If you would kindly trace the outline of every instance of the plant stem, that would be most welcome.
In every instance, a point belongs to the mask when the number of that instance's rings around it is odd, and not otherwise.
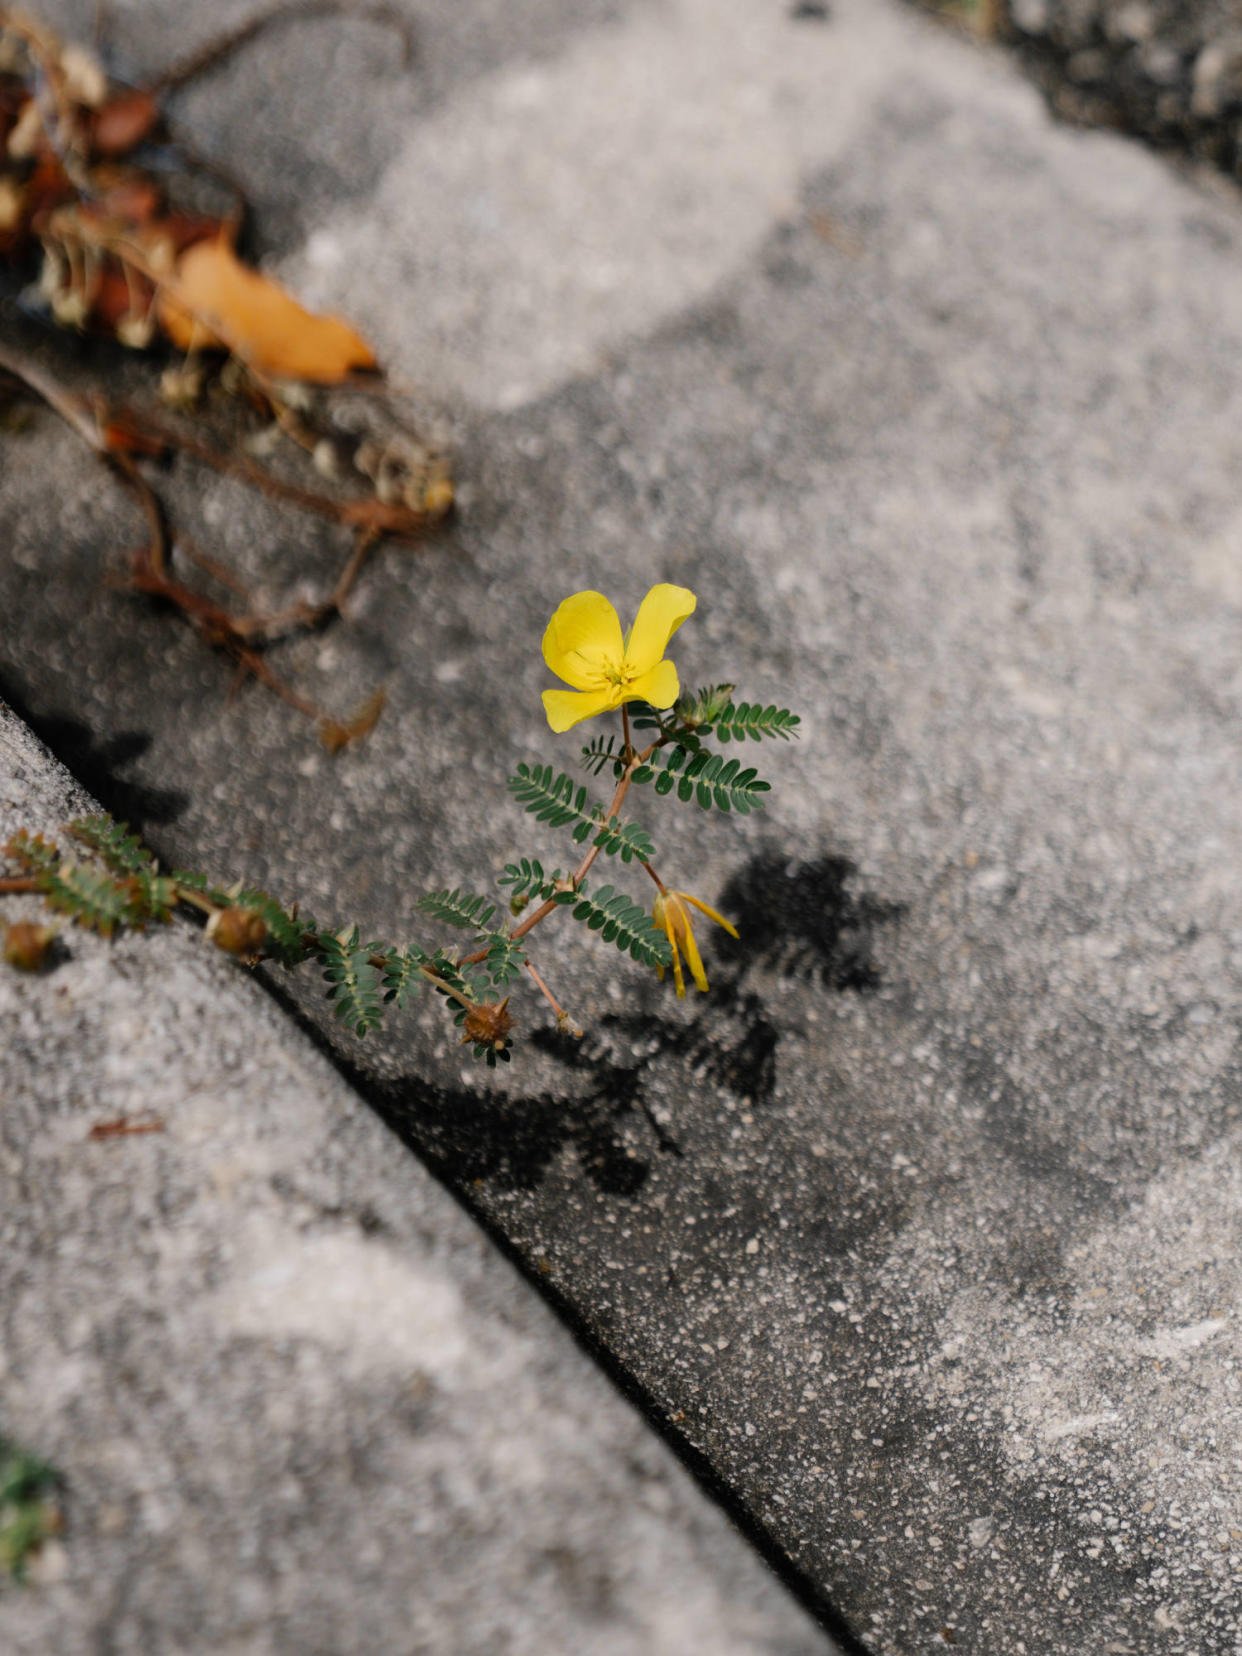
[[[567,1012],[559,1004],[535,966],[528,959],[525,966],[531,977],[552,1008],[560,1027],[568,1027],[575,1036],[581,1037],[583,1031],[572,1023]]]
[[[650,863],[644,861],[640,864],[654,882],[662,895],[667,895],[667,889],[663,882]]]

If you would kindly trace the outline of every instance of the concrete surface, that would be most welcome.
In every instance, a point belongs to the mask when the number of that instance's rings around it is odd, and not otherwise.
[[[340,35],[331,119],[368,125],[367,160],[330,201],[292,151],[307,114],[273,39],[219,75],[246,173],[276,225],[277,267],[316,302],[345,308],[456,422],[465,488],[461,518],[424,552],[389,549],[371,566],[348,625],[278,652],[282,668],[340,707],[387,679],[389,712],[367,744],[330,763],[294,713],[253,689],[228,702],[228,673],[172,621],[102,583],[136,529],[130,510],[50,419],[5,452],[0,573],[0,680],[67,761],[169,856],[252,877],[370,931],[424,935],[413,900],[427,886],[484,882],[516,853],[565,854],[501,796],[514,760],[574,757],[541,726],[539,635],[559,597],[594,584],[628,607],[661,578],[700,593],[675,655],[690,683],[721,674],[807,715],[799,748],[764,756],[776,787],[765,818],[714,822],[643,809],[665,871],[738,919],[743,941],[711,952],[712,996],[684,1004],[563,927],[540,959],[589,1035],[579,1047],[549,1037],[533,995],[518,1006],[527,1042],[498,1084],[470,1068],[429,1008],[362,1049],[327,1031],[341,1063],[399,1132],[556,1293],[581,1328],[877,1656],[956,1648],[988,1656],[1235,1655],[1241,1644],[1237,1022],[1242,970],[1239,612],[1242,607],[1242,216],[1237,201],[1118,137],[1058,128],[1013,61],[879,0],[838,0],[827,23],[743,0],[667,0],[597,15],[542,9],[536,47],[498,23],[490,58],[428,17],[425,98],[382,87]],[[172,484],[202,539],[269,596],[329,577],[337,543],[188,468]],[[295,1004],[326,1028],[316,985]]]
[[[670,1655],[809,1656],[832,1648],[514,1270],[259,989],[186,925],[167,933],[109,943],[76,931],[64,937],[62,962],[45,976],[0,976],[0,1423],[64,1473],[67,1530],[36,1559],[28,1588],[0,1587],[0,1649],[7,1655],[386,1652],[425,1656],[561,1651]],[[90,804],[8,711],[0,709],[0,840],[22,824],[48,831]],[[91,1142],[94,1125],[156,1118],[162,1132]],[[31,902],[5,899],[9,918]]]
[[[1003,32],[1014,45],[1059,114],[1073,121],[1119,127],[1160,146],[1204,159],[1237,179],[1242,173],[1242,148],[1239,144],[1238,117],[1242,110],[1242,18],[1233,0],[1006,0],[998,9]]]

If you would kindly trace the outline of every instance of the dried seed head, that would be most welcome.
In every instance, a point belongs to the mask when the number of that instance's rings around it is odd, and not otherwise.
[[[26,193],[16,181],[10,178],[0,177],[0,232],[9,232],[15,230],[21,224],[25,210]]]
[[[504,1001],[497,1003],[487,1003],[473,1007],[464,1018],[462,1044],[475,1043],[492,1046],[495,1050],[503,1050],[513,1025],[507,1010],[509,996]]]
[[[144,350],[149,347],[154,336],[155,328],[152,312],[143,314],[131,312],[122,317],[116,325],[116,335],[120,343],[132,349]]]
[[[60,67],[64,80],[64,90],[70,99],[88,108],[99,108],[105,101],[107,94],[107,79],[97,58],[87,48],[71,43],[61,48]]]
[[[57,323],[64,327],[79,329],[84,328],[89,311],[89,302],[85,293],[75,288],[60,289],[53,295],[51,301],[52,314]]]
[[[167,406],[188,410],[195,408],[202,397],[205,381],[205,369],[195,358],[167,368],[161,376],[159,387],[160,398]]]
[[[429,515],[437,518],[446,514],[454,504],[455,495],[452,481],[447,477],[440,477],[430,480],[423,491],[421,505],[423,510]]]
[[[18,119],[9,132],[7,146],[9,157],[16,161],[28,160],[33,157],[43,137],[43,119],[37,102],[32,98],[25,104]]]
[[[373,441],[367,439],[360,442],[355,452],[354,463],[357,469],[363,474],[374,480],[378,472],[383,456],[383,450]]]
[[[49,949],[56,935],[54,928],[32,922],[17,922],[5,927],[3,947],[0,951],[8,964],[22,971],[37,972],[45,966]]]
[[[231,906],[213,915],[206,926],[207,934],[216,946],[225,952],[247,960],[256,960],[267,937],[267,927],[263,918],[257,911],[239,906]]]
[[[316,442],[312,451],[312,462],[317,472],[330,481],[339,480],[344,473],[344,463],[340,444],[329,438],[321,438]]]

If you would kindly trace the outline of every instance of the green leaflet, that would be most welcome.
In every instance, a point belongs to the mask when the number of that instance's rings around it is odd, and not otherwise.
[[[687,746],[695,746],[694,735],[714,735],[723,743],[770,737],[786,739],[799,735],[800,718],[789,710],[772,705],[731,701],[734,685],[723,684],[704,688],[680,698],[671,712],[662,714],[640,703],[641,711],[631,714],[634,729],[659,731],[667,738],[672,736]]]
[[[757,741],[767,737],[778,737],[785,740],[798,736],[799,716],[786,709],[743,702],[736,705],[729,703],[714,719],[716,739],[721,742],[742,741],[748,737]]]
[[[383,1018],[384,980],[381,970],[370,959],[382,946],[361,943],[357,926],[345,934],[319,933],[317,943],[324,979],[330,984],[326,997],[332,1001],[334,1013],[361,1038],[379,1025]]]
[[[546,877],[542,864],[536,859],[523,857],[519,863],[506,865],[498,880],[499,885],[510,887],[511,898],[536,897],[542,898],[552,895],[552,886],[559,873],[550,880]]]
[[[71,836],[98,855],[112,872],[119,875],[140,874],[155,874],[156,861],[137,835],[128,834],[128,824],[116,822],[106,814],[76,819],[67,828]]]
[[[564,773],[556,773],[551,766],[530,767],[522,763],[506,785],[521,804],[539,820],[558,826],[573,824],[572,839],[581,844],[594,834],[592,843],[611,855],[619,854],[623,862],[650,860],[654,855],[654,845],[646,831],[634,824],[625,823],[615,816],[605,820],[602,808],[590,800],[585,789]]]
[[[149,869],[141,869],[132,874],[126,882],[130,888],[132,907],[141,918],[131,923],[142,924],[149,919],[163,924],[170,920],[177,900],[176,886],[171,878],[157,875],[153,861]]]
[[[581,750],[580,761],[584,768],[596,777],[609,765],[613,766],[614,774],[618,778],[622,775],[624,745],[614,734],[606,737],[597,736]]]
[[[390,948],[385,952],[382,980],[385,1001],[400,1009],[425,987],[427,981],[421,969],[429,957],[414,944],[404,949]]]
[[[38,887],[49,907],[72,918],[77,924],[110,937],[119,927],[142,925],[147,916],[136,903],[130,881],[120,881],[110,874],[66,862],[56,869],[40,870],[36,876]]]
[[[712,753],[704,748],[692,753],[679,744],[657,758],[662,758],[664,767],[656,775],[654,787],[657,795],[668,795],[676,788],[679,799],[686,803],[693,799],[704,809],[732,810],[742,814],[763,809],[763,795],[770,790],[770,785],[759,777],[753,767],[743,768],[740,760]]]
[[[579,891],[572,911],[573,917],[642,964],[653,967],[671,965],[672,956],[667,937],[655,924],[650,914],[626,894],[614,891],[612,885],[604,885],[592,892]]]
[[[62,1480],[56,1470],[0,1436],[0,1581],[6,1573],[19,1583],[24,1579],[29,1558],[54,1531],[59,1516],[53,1498]]]
[[[504,988],[518,976],[525,962],[524,952],[502,931],[494,928],[491,923],[497,912],[495,905],[485,896],[446,890],[421,897],[416,905],[421,911],[450,924],[476,931],[479,945],[487,950],[487,957],[483,965],[493,987]]]
[[[417,900],[416,906],[420,911],[446,923],[466,929],[487,931],[496,912],[494,904],[485,896],[463,893],[460,889],[454,888],[424,895]]]
[[[504,989],[520,976],[527,957],[521,947],[503,934],[493,932],[487,940],[488,951],[485,966],[496,989]]]
[[[31,834],[24,828],[14,834],[4,847],[5,854],[23,866],[29,873],[34,874],[55,870],[62,862],[62,854],[57,846],[40,834]]]

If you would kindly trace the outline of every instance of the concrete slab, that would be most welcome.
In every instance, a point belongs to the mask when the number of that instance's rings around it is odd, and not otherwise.
[[[499,797],[511,763],[558,752],[541,726],[538,636],[561,595],[594,584],[629,606],[658,578],[694,586],[702,607],[677,642],[689,681],[721,673],[809,715],[764,819],[674,826],[659,836],[671,872],[740,920],[743,943],[712,958],[713,996],[684,1008],[565,932],[546,961],[590,1035],[579,1047],[534,1037],[498,1086],[465,1069],[450,1036],[421,1014],[364,1050],[326,1036],[389,1121],[559,1295],[580,1326],[874,1651],[1235,1653],[1242,1599],[1237,1208],[1242,891],[1237,774],[1242,316],[1239,208],[1118,138],[1056,128],[1012,62],[876,0],[839,0],[827,24],[745,4],[672,0],[567,36],[536,65],[499,61],[389,133],[374,185],[323,214],[281,267],[317,301],[345,307],[457,415],[467,487],[460,522],[427,551],[377,559],[346,628],[284,650],[280,664],[343,706],[387,676],[391,709],[367,745],[329,763],[288,709],[249,691],[230,706],[220,669],[168,620],[95,583],[133,524],[60,433],[43,421],[0,487],[5,615],[0,677],[61,752],[169,855],[252,877],[369,930],[418,935],[415,894],[438,883],[482,883],[516,852],[559,853]],[[179,497],[249,578],[273,592],[331,568],[332,542],[189,472]],[[295,1004],[322,1025],[323,1003],[307,984]]]
[[[97,1652],[483,1653],[561,1650],[799,1656],[834,1650],[530,1288],[261,991],[186,926],[167,934],[110,943],[74,932],[58,967],[43,977],[0,974],[0,1422],[64,1473],[67,1530],[35,1559],[29,1588],[0,1585],[0,1648],[9,1656]],[[0,839],[25,822],[47,831],[90,804],[8,711],[0,708]],[[91,1139],[94,1126],[156,1119],[161,1132]]]
[[[1242,151],[1238,143],[1237,114],[1242,92],[1242,41],[1237,10],[1226,0],[1016,0],[1006,0],[997,10],[1002,33],[1013,42],[1057,112],[1069,120],[1123,128],[1161,147],[1181,151],[1215,164],[1235,178],[1242,176]]]

